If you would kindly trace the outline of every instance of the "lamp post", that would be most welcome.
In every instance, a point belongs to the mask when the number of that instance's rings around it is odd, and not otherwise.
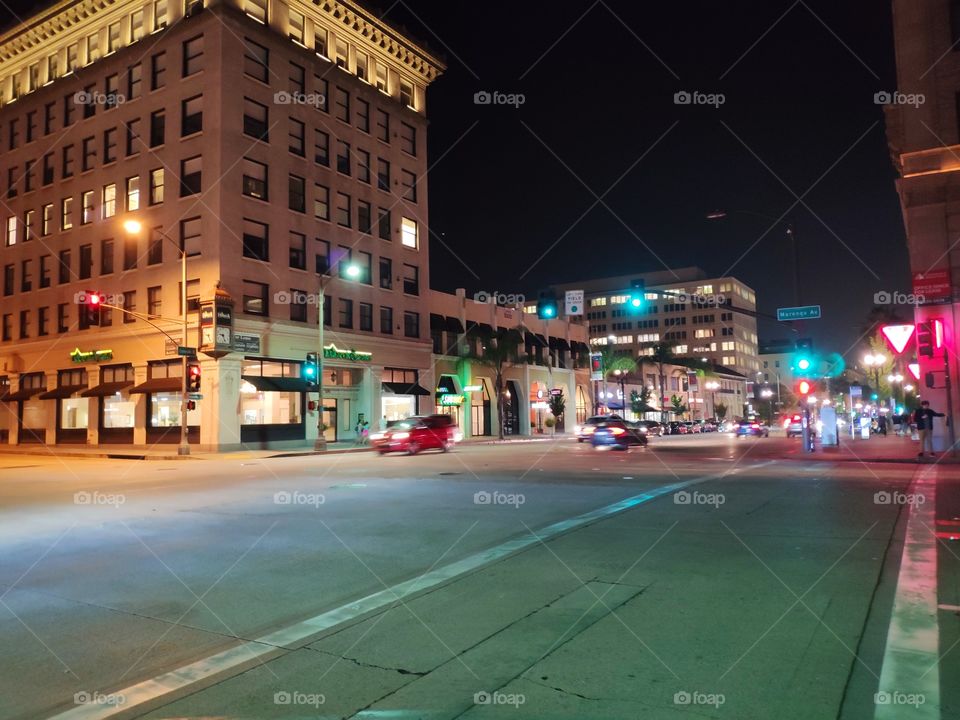
[[[720,383],[716,381],[706,381],[704,388],[711,391],[711,412],[712,416],[716,419],[716,404],[715,400],[716,390],[720,387]]]
[[[317,423],[318,433],[315,443],[315,451],[325,451],[327,447],[323,419],[324,415],[323,394],[324,350],[324,334],[325,294],[326,282],[334,278],[328,273],[323,273],[320,278],[318,293],[318,328],[317,381],[318,402],[317,407],[318,419]],[[343,267],[344,273],[349,279],[357,279],[360,275],[360,267],[353,263],[348,263]]]
[[[626,407],[626,399],[625,388],[626,372],[620,369],[616,369],[614,373],[618,380],[620,387],[621,403],[622,407],[623,417],[627,418]]]
[[[181,302],[182,332],[181,347],[190,347],[187,343],[188,325],[187,290],[187,256],[186,249],[162,231],[158,230],[158,235],[175,247],[181,258]],[[181,417],[180,424],[180,443],[178,449],[178,455],[190,455],[190,450],[188,436],[187,415],[188,385],[188,357],[178,348],[182,361]],[[123,228],[129,237],[138,237],[142,230],[142,223],[134,219],[128,219],[123,222]]]

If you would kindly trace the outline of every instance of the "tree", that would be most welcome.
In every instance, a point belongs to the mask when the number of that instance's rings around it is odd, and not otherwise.
[[[677,395],[671,395],[670,401],[671,405],[671,411],[678,415],[682,415],[687,412],[688,408],[683,402],[681,397]]]
[[[675,359],[672,347],[669,343],[661,342],[652,346],[653,352],[648,357],[657,367],[659,379],[659,386],[660,396],[658,399],[658,404],[661,409],[661,423],[667,423],[666,412],[665,401],[666,381],[664,365],[674,363]]]
[[[550,397],[549,404],[549,408],[554,418],[556,418],[559,424],[560,424],[564,414],[566,401],[562,391],[560,394],[552,395]]]
[[[631,391],[630,398],[630,410],[637,415],[641,415],[648,412],[652,412],[657,409],[650,405],[650,400],[652,393],[651,389],[644,385],[639,392],[635,390]]]
[[[516,333],[509,331],[499,331],[483,343],[481,352],[471,356],[471,360],[489,369],[493,372],[499,422],[498,435],[500,440],[504,440],[504,408],[505,402],[504,393],[505,389],[504,372],[506,366],[521,361],[517,353],[519,343]]]
[[[717,420],[722,421],[725,419],[728,411],[728,407],[723,403],[716,403],[714,406],[714,412]]]
[[[606,380],[611,375],[615,375],[621,387],[621,395],[624,391],[626,378],[628,374],[636,369],[636,362],[631,356],[616,352],[611,348],[607,347],[601,351],[602,362]],[[624,397],[624,410],[626,406],[626,400]]]

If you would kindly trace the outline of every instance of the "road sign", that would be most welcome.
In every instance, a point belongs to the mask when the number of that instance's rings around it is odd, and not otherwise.
[[[568,290],[565,294],[565,314],[568,316],[582,316],[583,312],[584,290]]]
[[[817,305],[811,305],[809,306],[803,306],[782,308],[778,308],[777,313],[777,317],[778,321],[787,321],[809,319],[817,319],[821,318],[821,306]]]
[[[177,349],[177,355],[181,357],[192,357],[196,356],[197,348],[178,346]]]
[[[191,400],[198,401],[196,400],[201,400],[203,399],[203,395],[199,393],[189,393],[188,395],[188,399]]]

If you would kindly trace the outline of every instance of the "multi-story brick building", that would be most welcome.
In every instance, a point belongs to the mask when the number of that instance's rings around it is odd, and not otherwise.
[[[385,396],[408,396],[418,410],[421,375],[431,368],[426,168],[426,88],[444,69],[430,52],[349,0],[307,3],[296,0],[64,0],[0,36],[0,198],[4,227],[0,264],[4,267],[0,343],[0,441],[145,445],[179,438],[182,369],[176,346],[200,347],[201,399],[189,414],[190,441],[211,449],[308,442],[316,437],[318,421],[300,371],[307,352],[318,350],[318,288],[325,285],[324,416],[328,440],[351,436],[358,417],[381,418]],[[115,308],[102,310],[98,325],[83,306],[84,291],[101,291]],[[188,337],[181,332],[181,249],[187,255]]]

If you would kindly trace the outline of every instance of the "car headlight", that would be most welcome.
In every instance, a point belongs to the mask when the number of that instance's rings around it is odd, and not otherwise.
[[[455,442],[459,442],[463,440],[463,433],[459,431],[458,431],[454,433],[454,437],[453,438]]]
[[[386,433],[380,432],[376,432],[378,433],[373,433],[370,435],[370,439],[373,440],[380,440],[386,437]]]
[[[397,432],[392,435],[392,439],[405,439],[409,438],[410,434],[409,432]]]
[[[639,430],[640,433],[644,434],[648,433],[648,428],[644,426],[645,427],[640,427]]]

